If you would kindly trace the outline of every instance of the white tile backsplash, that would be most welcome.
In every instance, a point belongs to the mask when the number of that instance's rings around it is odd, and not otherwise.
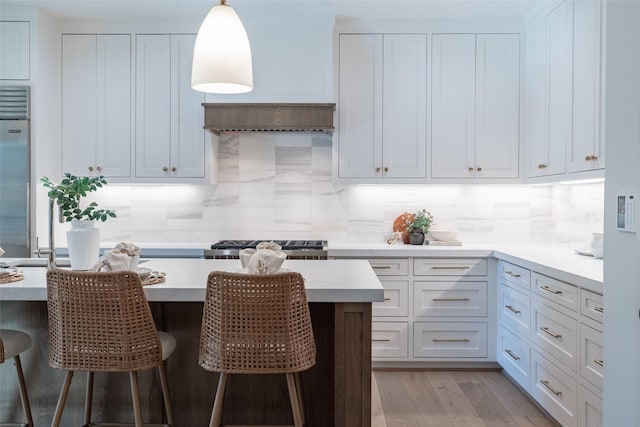
[[[381,243],[390,235],[394,219],[400,214],[426,208],[435,217],[435,228],[458,230],[460,239],[467,243],[552,244],[581,248],[590,240],[591,232],[602,231],[604,183],[535,186],[523,185],[398,185],[350,185],[332,182],[331,136],[305,133],[254,133],[221,136],[218,146],[218,185],[108,185],[93,197],[101,207],[116,209],[119,218],[99,224],[102,241],[161,242],[212,242],[222,239],[325,239],[331,242]],[[63,225],[56,229],[57,244],[65,244],[64,232],[69,226]]]

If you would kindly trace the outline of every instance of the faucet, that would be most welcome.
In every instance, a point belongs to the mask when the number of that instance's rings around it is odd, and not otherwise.
[[[34,255],[38,257],[42,257],[44,255],[48,255],[47,265],[47,269],[55,268],[56,260],[56,255],[54,241],[54,199],[49,198],[48,213],[48,225],[49,245],[49,249],[41,249],[39,248],[34,251]]]

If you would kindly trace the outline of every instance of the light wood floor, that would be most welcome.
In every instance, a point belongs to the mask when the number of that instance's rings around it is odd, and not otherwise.
[[[543,413],[513,384],[501,372],[489,371],[380,371],[373,372],[372,385],[372,427],[535,427],[553,427],[558,426]]]

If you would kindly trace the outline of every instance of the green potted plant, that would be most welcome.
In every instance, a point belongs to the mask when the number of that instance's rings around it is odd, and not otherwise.
[[[425,235],[433,223],[433,216],[426,209],[422,209],[414,213],[412,217],[407,218],[406,227],[409,233],[409,242],[413,245],[421,245],[424,243]]]
[[[50,199],[55,201],[59,208],[61,222],[71,222],[72,229],[67,231],[67,242],[72,270],[90,270],[99,259],[100,237],[99,229],[95,228],[95,221],[105,221],[109,218],[116,218],[116,213],[111,209],[97,209],[97,202],[91,202],[85,206],[81,207],[81,200],[89,193],[95,191],[108,183],[104,176],[90,177],[79,177],[66,172],[60,183],[54,183],[47,177],[42,177],[40,181],[48,190],[47,194]]]

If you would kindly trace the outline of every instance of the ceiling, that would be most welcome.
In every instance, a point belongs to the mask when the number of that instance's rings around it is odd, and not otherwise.
[[[419,19],[444,19],[521,18],[537,3],[544,3],[549,0],[273,0],[228,0],[228,4],[234,7],[241,16],[250,15],[267,19],[274,17],[281,18],[288,13],[294,16],[307,13],[311,14],[344,17],[354,16],[370,19],[396,19],[409,17]],[[2,0],[3,6],[37,6],[57,17],[66,19],[201,19],[217,1],[169,0],[40,0]]]

